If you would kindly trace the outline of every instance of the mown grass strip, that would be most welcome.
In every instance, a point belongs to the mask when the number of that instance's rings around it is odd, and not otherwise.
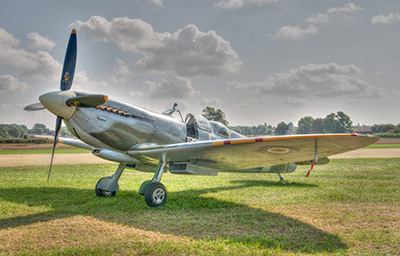
[[[393,148],[400,148],[400,144],[374,144],[370,145],[363,148],[379,149],[390,148],[388,149]]]

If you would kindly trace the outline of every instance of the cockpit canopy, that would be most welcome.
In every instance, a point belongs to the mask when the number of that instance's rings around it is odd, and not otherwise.
[[[205,117],[189,113],[187,114],[185,123],[186,123],[188,137],[190,137],[201,140],[229,139],[234,138],[239,138],[246,137],[242,135],[231,130],[221,123],[216,121],[208,121]]]

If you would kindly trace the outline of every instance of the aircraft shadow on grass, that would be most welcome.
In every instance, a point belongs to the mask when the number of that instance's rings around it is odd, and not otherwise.
[[[278,248],[294,252],[329,252],[349,248],[336,235],[332,235],[301,221],[276,213],[266,211],[239,204],[202,195],[225,190],[231,190],[254,186],[279,186],[312,187],[316,185],[294,183],[286,184],[278,182],[248,180],[244,181],[232,181],[240,185],[193,190],[170,192],[167,206],[159,209],[148,208],[143,202],[143,197],[132,191],[122,191],[114,198],[95,198],[93,190],[86,189],[58,188],[40,188],[32,187],[0,189],[0,198],[10,202],[27,205],[31,207],[49,206],[53,210],[36,214],[0,219],[0,229],[5,229],[74,216],[91,216],[104,221],[116,223],[150,231],[181,236],[187,236],[196,239],[219,239],[234,243],[253,244],[262,248]]]

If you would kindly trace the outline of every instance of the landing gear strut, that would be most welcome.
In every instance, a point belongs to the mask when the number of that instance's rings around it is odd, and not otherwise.
[[[167,198],[167,191],[164,185],[160,181],[166,165],[165,154],[162,159],[159,163],[158,168],[154,175],[153,179],[143,182],[139,189],[139,194],[144,195],[146,204],[151,207],[156,207],[165,205]],[[115,173],[112,176],[104,177],[98,181],[95,190],[97,196],[102,197],[111,197],[116,195],[116,193],[119,189],[118,181],[127,164],[120,163]]]
[[[167,198],[167,191],[165,187],[162,183],[159,182],[161,179],[166,164],[165,162],[165,158],[164,156],[162,161],[161,159],[158,166],[158,169],[154,175],[153,179],[143,182],[139,190],[139,194],[144,195],[146,204],[151,207],[156,207],[165,205]]]
[[[114,174],[112,176],[104,177],[98,181],[98,182],[95,189],[96,195],[100,197],[113,197],[119,189],[118,181],[120,177],[126,166],[126,164],[125,164],[120,163],[118,167]]]

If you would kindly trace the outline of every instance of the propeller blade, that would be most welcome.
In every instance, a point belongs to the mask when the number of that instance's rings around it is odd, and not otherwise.
[[[76,31],[77,30],[73,29],[70,36],[64,61],[63,69],[61,79],[60,90],[62,91],[66,91],[70,89],[73,81],[75,71],[77,52],[77,42]]]
[[[23,110],[26,111],[36,111],[45,109],[45,107],[40,103],[33,103],[35,104],[31,104],[27,106],[25,106]]]
[[[104,103],[107,102],[108,98],[108,96],[99,94],[90,94],[92,95],[75,96],[77,97],[69,98],[66,102],[66,103],[68,106],[87,107],[95,107]]]
[[[49,170],[47,182],[49,182],[51,172],[53,161],[55,150],[56,145],[58,141],[59,131],[60,133],[62,121],[62,117],[58,116],[57,115],[55,131],[55,135],[54,139],[52,152],[50,165]]]

